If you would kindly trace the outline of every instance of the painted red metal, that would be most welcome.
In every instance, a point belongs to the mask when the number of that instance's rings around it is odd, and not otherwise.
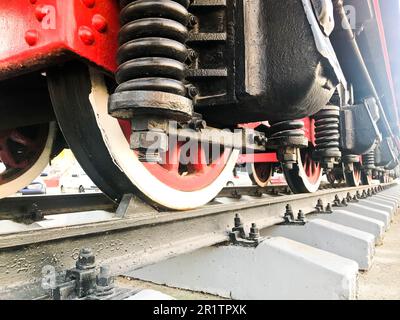
[[[257,154],[241,154],[238,160],[238,164],[249,163],[278,163],[279,161],[276,153],[261,153]]]
[[[71,53],[98,65],[108,71],[114,71],[117,65],[115,59],[118,43],[119,15],[118,1],[114,0],[9,0],[0,2],[0,78],[10,77],[21,72],[59,62],[64,57]]]
[[[177,142],[175,145],[170,145],[170,150],[164,155],[162,163],[151,163],[143,162],[143,166],[155,177],[161,182],[174,189],[186,192],[191,192],[201,190],[212,184],[220,175],[224,169],[230,154],[231,150],[227,148],[217,156],[214,153],[212,161],[208,161],[206,154],[210,152],[199,143],[196,149],[194,144],[189,146],[184,143]],[[131,122],[126,120],[119,120],[120,126],[127,140],[130,141],[131,129]],[[186,165],[182,166],[182,158],[185,158]]]
[[[311,142],[315,147],[315,120],[309,117],[307,118],[302,119],[304,123],[304,129],[305,135],[309,142]]]
[[[26,136],[17,129],[11,129],[13,130],[0,131],[0,162],[1,162],[11,169],[24,169],[28,167],[35,161],[38,154],[42,151],[43,147],[43,143],[44,139],[42,135],[39,135],[36,140],[32,140],[32,139]],[[11,143],[20,147],[27,156],[26,158],[18,159],[18,153],[10,147]]]
[[[319,180],[321,174],[322,168],[320,164],[316,162],[312,159],[312,154],[307,150],[305,150],[303,155],[302,153],[302,159],[304,170],[308,180],[311,184],[316,184]]]
[[[279,161],[276,153],[259,153],[257,154],[244,154],[240,156],[238,162],[239,164],[248,163],[278,163]],[[307,118],[302,119],[304,123],[304,131],[305,135],[309,142],[311,142],[315,147],[315,120],[311,118],[307,117]],[[257,122],[255,123],[251,123],[243,124],[239,125],[240,128],[255,129],[261,125],[269,126],[268,122]]]

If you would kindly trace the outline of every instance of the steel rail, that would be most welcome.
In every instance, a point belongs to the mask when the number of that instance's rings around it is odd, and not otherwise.
[[[102,193],[86,193],[84,194],[73,194],[51,195],[23,196],[8,197],[0,200],[0,220],[4,220],[8,219],[13,220],[17,220],[30,219],[35,207],[41,211],[42,211],[43,215],[58,214],[85,211],[97,210],[114,211],[117,205]]]
[[[0,220],[7,220],[20,221],[31,220],[35,210],[40,210],[43,216],[86,211],[101,210],[113,212],[117,209],[117,204],[115,203],[102,193],[85,193],[83,194],[71,194],[20,196],[16,196],[0,199]],[[272,185],[262,188],[255,186],[226,187],[219,193],[217,197],[225,197],[238,198],[245,195],[254,196],[260,196],[264,194],[277,195],[290,194],[290,188],[286,185]],[[322,190],[327,186],[321,186]]]
[[[203,208],[186,212],[159,212],[136,198],[131,199],[125,216],[107,221],[75,226],[33,230],[0,236],[0,287],[8,287],[39,280],[42,275],[42,267],[53,266],[57,272],[73,267],[80,248],[87,247],[92,248],[99,263],[109,265],[115,274],[131,270],[175,256],[202,248],[223,243],[229,240],[229,234],[234,224],[234,216],[239,212],[247,232],[253,222],[261,229],[267,228],[283,221],[286,205],[290,204],[296,214],[300,209],[306,214],[314,212],[319,198],[326,204],[333,202],[336,195],[343,199],[349,192],[353,197],[357,191],[369,190],[368,185],[359,187],[323,190],[316,193],[274,197],[267,196],[255,197],[246,196],[239,199],[228,199],[229,203],[223,203],[226,199],[218,199]],[[383,186],[389,187],[391,183]]]

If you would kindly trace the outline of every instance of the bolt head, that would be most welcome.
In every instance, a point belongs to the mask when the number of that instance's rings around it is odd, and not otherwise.
[[[100,273],[98,274],[96,278],[96,282],[97,286],[106,287],[112,286],[114,282],[114,277],[112,277],[110,271],[108,267],[103,267],[103,265],[100,269]]]
[[[195,98],[199,93],[198,89],[194,86],[190,86],[188,90],[188,94],[191,98]]]
[[[25,40],[29,46],[35,46],[38,42],[39,38],[39,34],[37,30],[27,30],[25,34]]]
[[[38,5],[35,9],[35,15],[38,21],[40,22],[46,17],[47,13],[46,9],[45,11],[44,9],[44,5]]]
[[[99,33],[103,33],[107,31],[108,25],[107,21],[103,16],[99,14],[95,14],[92,19],[92,25],[96,31],[97,30]]]
[[[79,254],[78,260],[76,263],[76,268],[79,269],[83,270],[90,269],[95,267],[95,257],[91,249],[87,248],[85,248],[81,250]]]
[[[189,25],[191,26],[195,26],[197,23],[197,18],[193,15],[191,15],[189,19]]]
[[[84,5],[88,8],[93,8],[95,5],[95,0],[81,0]]]
[[[94,35],[92,31],[89,27],[83,26],[82,25],[79,29],[78,34],[82,42],[86,45],[92,45],[95,43],[95,39]]]

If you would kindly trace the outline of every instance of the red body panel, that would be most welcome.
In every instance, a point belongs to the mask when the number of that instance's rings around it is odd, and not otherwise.
[[[115,70],[116,66],[115,56],[118,44],[117,40],[119,25],[118,14],[119,10],[117,1],[103,0],[9,0],[0,2],[0,77],[5,78],[24,71],[56,63],[64,54],[73,53],[96,64],[109,71]]]

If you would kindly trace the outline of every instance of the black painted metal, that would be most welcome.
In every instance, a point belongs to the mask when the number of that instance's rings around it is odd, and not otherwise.
[[[120,200],[124,194],[137,192],[136,189],[122,171],[116,167],[114,162],[106,146],[96,121],[96,116],[93,111],[89,97],[91,90],[91,79],[87,65],[77,62],[71,62],[59,68],[52,69],[47,72],[47,76],[49,91],[56,116],[61,129],[68,144],[72,147],[75,156],[84,170],[91,178],[96,185],[100,187],[103,192],[116,202]],[[92,161],[95,157],[96,161]]]
[[[194,88],[187,88],[185,81],[186,66],[185,62],[189,56],[188,49],[185,44],[188,38],[188,26],[191,20],[191,16],[187,10],[190,0],[167,0],[163,1],[141,0],[124,1],[120,1],[121,5],[120,20],[122,26],[119,35],[120,45],[117,56],[119,66],[115,74],[118,85],[115,93],[111,95],[109,109],[110,114],[118,118],[133,118],[133,114],[155,114],[164,113],[175,119],[190,119],[192,115],[192,104],[191,97],[196,95]]]
[[[362,156],[362,160],[363,166],[364,168],[370,170],[375,169],[375,152],[373,151],[370,152]]]
[[[271,126],[268,133],[268,147],[282,147],[286,146],[297,147],[306,147],[308,144],[307,139],[305,139],[304,128],[304,122],[300,120],[289,120],[291,121],[274,122],[270,122]]]
[[[314,153],[315,156],[322,165],[327,166],[333,166],[341,156],[340,145],[339,119],[340,117],[340,107],[332,105],[328,105],[314,116],[315,122],[316,149]]]
[[[345,154],[364,154],[373,150],[382,138],[382,136],[378,128],[378,123],[380,116],[375,98],[369,98],[364,101],[364,103],[356,105],[344,107],[341,111],[341,129],[341,148]]]
[[[336,78],[327,59],[323,58],[316,47],[314,35],[301,0],[289,1],[264,0],[256,1],[243,0],[221,1],[211,1],[197,0],[190,6],[190,10],[198,19],[198,23],[189,35],[189,44],[197,52],[197,57],[188,72],[188,78],[199,90],[199,95],[196,101],[196,111],[203,114],[208,123],[228,126],[241,123],[264,120],[280,121],[290,119],[298,119],[314,114],[330,100],[336,84]],[[288,11],[291,18],[287,19]]]

